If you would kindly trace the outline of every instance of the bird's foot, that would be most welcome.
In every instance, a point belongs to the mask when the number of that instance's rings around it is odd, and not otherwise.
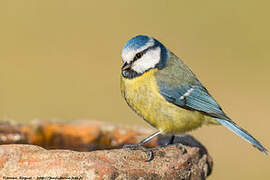
[[[181,150],[183,153],[183,154],[187,153],[187,151],[184,145],[180,143],[177,143],[175,144],[177,148]]]
[[[152,150],[147,148],[142,145],[143,144],[137,143],[139,144],[127,144],[123,146],[123,148],[127,148],[133,150],[140,150],[144,151],[147,155],[147,159],[144,161],[148,162],[150,161],[154,158],[154,154]]]
[[[169,146],[176,146],[176,148],[180,149],[183,153],[183,154],[187,153],[187,151],[184,145],[180,143],[173,143],[175,144],[165,143],[167,144],[160,145],[155,148],[163,148]]]
[[[162,148],[167,146],[174,145],[184,153],[188,152],[187,151],[184,146],[184,145],[178,142],[176,143],[174,143],[175,135],[172,135],[170,139],[165,144],[158,146],[158,148]]]

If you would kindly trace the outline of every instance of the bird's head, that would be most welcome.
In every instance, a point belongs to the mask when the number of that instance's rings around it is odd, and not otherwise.
[[[138,35],[129,40],[125,45],[122,51],[122,52],[121,56],[123,61],[122,70],[122,74],[125,78],[129,78],[130,79],[141,75],[151,69],[156,68],[161,69],[165,67],[167,62],[167,49],[160,42],[155,39],[151,37],[142,35]]]

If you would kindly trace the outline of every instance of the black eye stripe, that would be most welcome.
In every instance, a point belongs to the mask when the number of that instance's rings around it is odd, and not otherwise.
[[[136,60],[141,58],[143,56],[143,52],[140,52],[136,54],[133,60],[133,61],[137,61]]]
[[[132,63],[137,60],[141,58],[147,51],[151,49],[154,49],[158,46],[153,46],[149,47],[146,49],[142,51],[137,53],[134,57],[131,63]]]

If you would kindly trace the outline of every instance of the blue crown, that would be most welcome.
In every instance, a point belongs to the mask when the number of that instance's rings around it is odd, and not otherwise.
[[[123,49],[131,49],[136,50],[145,45],[146,45],[146,43],[151,39],[147,36],[141,35],[137,35],[139,36],[136,36],[129,40],[125,45]]]

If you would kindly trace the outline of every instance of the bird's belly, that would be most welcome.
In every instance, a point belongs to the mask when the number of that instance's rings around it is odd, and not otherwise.
[[[195,111],[186,110],[166,101],[159,93],[159,89],[156,85],[155,80],[150,74],[155,70],[150,70],[142,76],[132,79],[127,79],[121,78],[121,90],[122,94],[131,108],[141,116],[148,122],[159,130],[164,133],[181,133],[200,127],[203,123],[205,119],[205,116],[199,112]]]

